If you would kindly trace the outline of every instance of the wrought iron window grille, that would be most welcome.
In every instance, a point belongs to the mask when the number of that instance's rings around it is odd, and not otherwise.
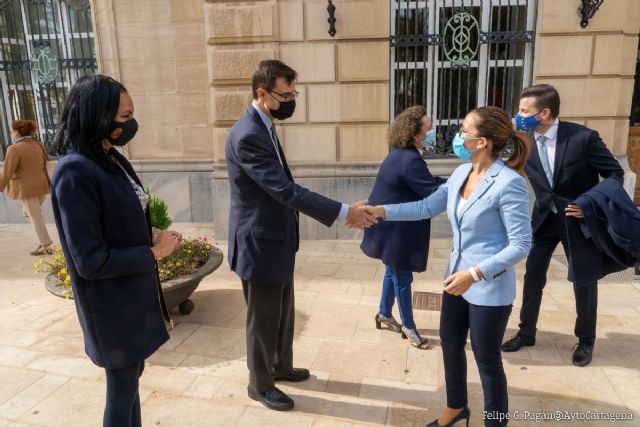
[[[94,32],[89,0],[0,0],[0,112],[0,159],[4,158],[7,146],[11,143],[11,121],[19,119],[31,119],[38,123],[38,138],[49,147],[57,129],[64,100],[69,89],[80,76],[98,72],[94,39]]]
[[[436,143],[425,152],[425,157],[453,157],[451,142],[467,112],[478,106],[490,105],[499,106],[512,115],[517,109],[520,91],[532,82],[532,69],[535,38],[535,24],[538,1],[532,0],[392,0],[392,31],[389,39],[391,54],[391,79],[390,120],[409,106],[424,104],[436,130]],[[510,147],[504,154],[509,155]]]

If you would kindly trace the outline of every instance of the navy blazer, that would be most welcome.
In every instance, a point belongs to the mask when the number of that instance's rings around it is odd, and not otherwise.
[[[76,309],[84,336],[86,353],[96,365],[114,370],[141,362],[157,350],[169,337],[165,326],[162,308],[162,297],[157,276],[156,263],[151,247],[151,228],[138,198],[124,172],[110,173],[87,157],[77,152],[70,152],[58,161],[53,178],[52,199],[53,211],[75,298]],[[113,149],[111,151],[134,179],[139,180],[128,161]]]
[[[614,271],[618,271],[635,265],[640,259],[640,212],[618,180],[609,178],[604,180],[589,191],[577,198],[574,203],[583,210],[584,220],[580,224],[580,228],[585,236],[593,241],[595,245],[603,254],[602,276]]]
[[[270,133],[256,110],[251,105],[231,129],[226,145],[226,157],[229,177],[230,193],[229,233],[228,238],[229,252],[228,259],[231,269],[244,280],[265,285],[280,285],[293,283],[295,255],[299,245],[298,211],[307,215],[330,227],[339,215],[341,204],[295,184],[280,144],[278,148],[283,165],[278,159]]]
[[[598,184],[601,177],[614,179],[622,182],[624,173],[622,168],[601,139],[596,131],[575,123],[560,121],[558,127],[553,186],[550,185],[543,170],[537,146],[534,139],[525,169],[536,197],[532,214],[532,227],[534,236],[554,205],[560,214],[564,216],[565,207],[582,194],[588,191]],[[590,239],[584,237],[575,218],[567,218],[566,222],[569,245],[569,253],[568,280],[579,286],[594,284],[601,276],[600,267],[595,267],[602,265],[601,253]]]
[[[426,271],[429,248],[430,226],[430,218],[418,221],[406,222],[381,221],[364,231],[364,237],[360,247],[364,254],[372,258],[381,259],[384,264],[400,270],[419,272]],[[367,203],[374,205],[393,204],[417,201],[427,197],[437,189],[446,179],[435,177],[430,173],[426,163],[418,149],[412,147],[403,149],[393,148],[382,163]]]

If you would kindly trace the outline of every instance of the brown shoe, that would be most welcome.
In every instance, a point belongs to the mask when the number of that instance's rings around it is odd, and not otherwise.
[[[53,253],[52,249],[48,246],[39,245],[34,251],[30,252],[30,255],[35,256],[40,256]]]

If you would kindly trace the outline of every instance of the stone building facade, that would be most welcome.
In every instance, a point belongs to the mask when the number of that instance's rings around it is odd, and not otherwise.
[[[388,152],[385,135],[391,116],[394,93],[390,52],[394,0],[335,0],[336,35],[329,35],[327,0],[91,0],[100,71],[122,81],[134,98],[140,131],[127,153],[149,187],[169,202],[170,212],[176,221],[214,222],[218,237],[225,237],[228,218],[228,185],[223,147],[230,127],[251,102],[250,77],[258,61],[269,58],[281,59],[299,72],[296,115],[276,127],[295,179],[304,186],[341,201],[350,202],[367,198],[380,162]],[[632,141],[640,138],[629,125],[640,28],[640,0],[606,0],[584,28],[580,27],[579,0],[540,0],[536,1],[535,44],[531,83],[551,83],[559,89],[562,98],[561,117],[596,129],[616,156],[624,163],[639,156]],[[302,236],[308,238],[351,238],[357,235],[338,224],[329,229],[306,218],[302,222]],[[428,160],[432,173],[446,176],[459,162],[450,158]],[[22,221],[18,209],[0,200],[4,221]],[[518,4],[526,0],[492,0],[497,5]],[[480,3],[480,0],[446,0],[450,3]]]

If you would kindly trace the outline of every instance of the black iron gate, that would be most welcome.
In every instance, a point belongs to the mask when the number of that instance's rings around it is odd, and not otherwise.
[[[409,106],[421,104],[425,106],[437,131],[437,143],[426,155],[430,157],[444,157],[452,155],[451,142],[467,112],[478,106],[491,105],[501,107],[511,114],[517,109],[520,91],[531,83],[537,0],[392,0],[391,47],[391,114],[395,116]]]
[[[17,119],[29,119],[37,121],[39,139],[49,146],[53,138],[67,91],[81,75],[96,73],[97,67],[92,20],[89,0],[0,0],[0,106],[2,113],[0,117],[1,145],[0,158],[3,159],[10,140],[10,122]]]

